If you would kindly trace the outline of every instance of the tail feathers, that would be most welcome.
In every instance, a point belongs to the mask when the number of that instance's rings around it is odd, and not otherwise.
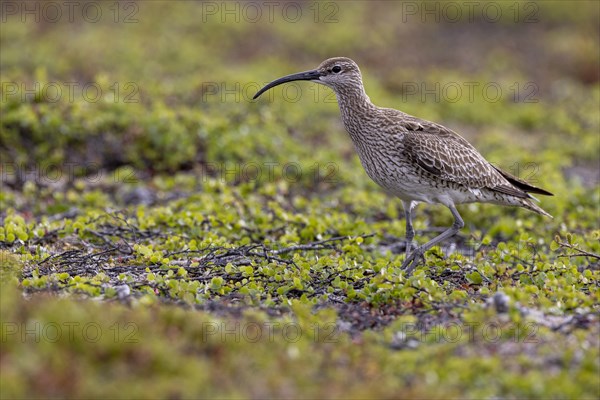
[[[519,199],[520,201],[520,205],[525,208],[547,217],[553,218],[552,216],[536,204],[530,199]]]
[[[524,192],[529,193],[533,193],[550,196],[553,196],[553,194],[545,190],[532,185],[525,181],[513,175],[494,166],[495,169],[509,182],[514,186]]]

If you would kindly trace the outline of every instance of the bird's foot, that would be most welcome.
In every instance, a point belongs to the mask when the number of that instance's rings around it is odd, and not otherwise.
[[[405,270],[407,276],[410,276],[415,268],[419,265],[421,261],[425,261],[424,256],[424,251],[418,246],[412,253],[408,254],[406,258],[403,263],[401,268]]]

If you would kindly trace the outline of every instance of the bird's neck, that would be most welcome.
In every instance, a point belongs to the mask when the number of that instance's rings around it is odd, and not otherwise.
[[[362,85],[349,87],[336,90],[336,94],[341,113],[342,120],[350,136],[355,140],[364,135],[363,128],[369,119],[374,113],[374,111],[377,107],[371,102]]]

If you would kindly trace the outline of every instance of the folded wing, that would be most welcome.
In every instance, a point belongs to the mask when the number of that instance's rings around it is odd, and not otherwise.
[[[484,188],[520,198],[532,198],[527,192],[550,195],[551,193],[536,187],[495,167],[482,157],[474,147],[458,134],[438,124],[415,119],[405,119],[402,123],[402,127],[406,129],[403,144],[404,155],[415,164],[432,175],[444,180],[460,184],[468,188],[477,189]]]

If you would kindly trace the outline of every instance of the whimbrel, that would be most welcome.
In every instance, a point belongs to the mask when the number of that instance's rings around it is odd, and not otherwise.
[[[549,192],[534,186],[492,165],[465,139],[453,131],[437,123],[423,120],[394,109],[377,107],[371,102],[364,89],[360,70],[357,64],[349,58],[339,57],[326,60],[315,69],[282,77],[268,84],[255,94],[254,100],[267,90],[283,83],[295,81],[310,81],[326,85],[336,93],[343,123],[352,140],[361,162],[369,177],[391,194],[400,198],[405,211],[406,227],[406,257],[402,266],[408,276],[422,259],[426,251],[437,244],[455,235],[464,227],[464,223],[456,208],[457,204],[479,202],[522,207],[546,216],[552,217],[533,202],[535,198],[529,194],[553,195]],[[412,223],[412,210],[418,202],[439,203],[449,208],[454,218],[453,225],[428,242],[410,251],[415,232]]]

